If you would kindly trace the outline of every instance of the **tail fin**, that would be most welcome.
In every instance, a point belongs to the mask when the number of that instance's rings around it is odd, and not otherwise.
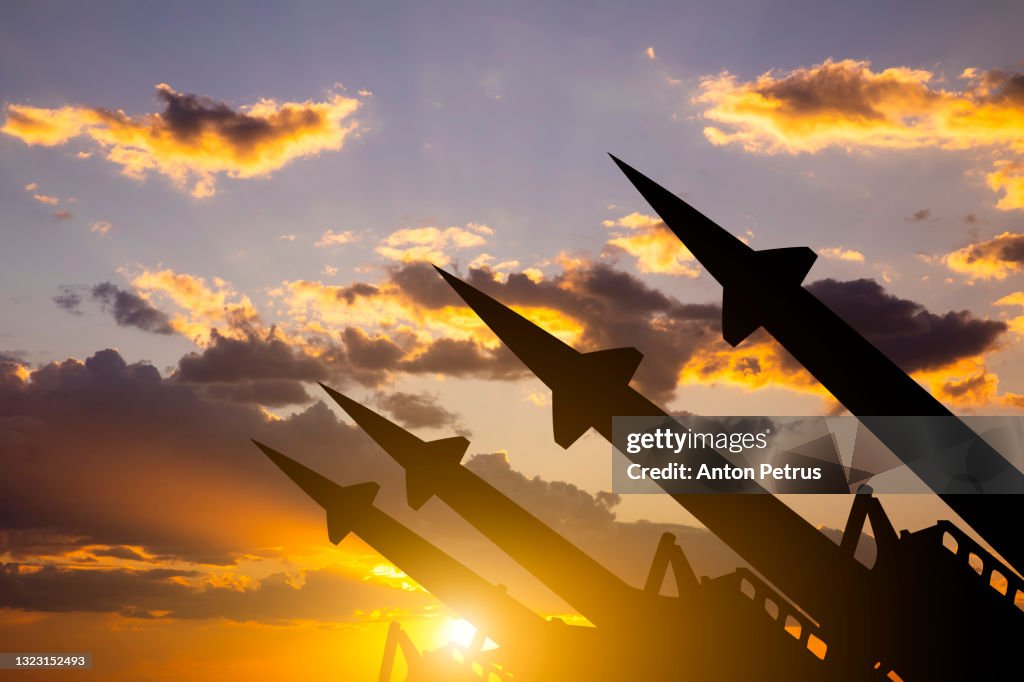
[[[581,384],[586,384],[591,377],[601,377],[602,383],[627,385],[635,372],[643,356],[637,348],[625,347],[585,353],[580,356],[584,371],[580,373]],[[579,395],[556,390],[552,396],[553,429],[555,442],[565,449],[569,447],[594,425],[586,405],[586,398],[581,399]]]
[[[750,286],[758,286],[757,278],[763,278],[774,286],[799,286],[818,256],[809,247],[792,247],[758,251],[751,254],[755,265],[748,273],[744,285],[739,287],[726,285],[723,292],[723,306],[722,329],[723,337],[731,346],[736,346],[760,327],[763,323],[765,312],[756,296],[751,296],[751,292],[745,289]]]

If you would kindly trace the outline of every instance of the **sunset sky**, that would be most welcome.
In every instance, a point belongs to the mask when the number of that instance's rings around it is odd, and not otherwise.
[[[720,339],[720,288],[666,229],[605,154],[610,152],[657,180],[757,249],[807,245],[820,254],[806,285],[957,413],[1020,414],[1024,407],[1024,230],[1024,54],[1019,46],[1024,7],[1001,2],[948,11],[934,3],[706,3],[448,3],[362,3],[5,3],[0,9],[0,307],[0,637],[6,651],[93,651],[95,679],[239,680],[270,676],[374,680],[388,622],[400,619],[423,648],[443,644],[455,616],[356,537],[330,547],[322,513],[251,445],[254,437],[344,483],[379,480],[382,507],[544,615],[571,615],[566,606],[434,500],[415,514],[403,502],[400,470],[331,404],[315,382],[324,381],[429,439],[462,433],[472,440],[469,466],[638,586],[663,530],[674,530],[700,573],[725,573],[738,560],[668,498],[610,495],[610,448],[592,433],[564,452],[551,440],[550,395],[454,295],[429,264],[453,271],[582,350],[636,345],[646,356],[632,385],[665,408],[704,414],[823,414],[838,409],[827,393],[762,331],[733,350]],[[884,499],[897,528],[921,528],[953,513],[929,495]],[[850,503],[843,497],[805,496],[786,500],[814,524],[841,529]]]

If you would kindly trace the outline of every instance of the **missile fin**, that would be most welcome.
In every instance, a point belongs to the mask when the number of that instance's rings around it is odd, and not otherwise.
[[[731,288],[724,288],[723,293],[722,320],[722,328],[723,338],[731,345],[735,347],[761,326],[762,322],[760,312],[756,303],[751,301],[745,292],[738,292]]]
[[[603,376],[613,382],[629,383],[643,358],[642,352],[633,347],[623,347],[590,352],[583,355],[584,361],[588,363]]]
[[[406,470],[406,482],[407,502],[412,509],[418,510],[432,497],[436,494],[435,477],[447,475],[446,470],[450,467],[459,465],[471,442],[461,436],[456,436],[423,443],[419,455]]]
[[[380,488],[379,484],[372,482],[358,484],[344,487],[346,495],[342,501],[328,509],[327,514],[328,536],[331,544],[337,544],[351,532],[354,515],[358,514],[363,509],[371,506]]]
[[[808,247],[790,247],[761,250],[754,253],[760,270],[785,283],[800,284],[807,275],[817,258],[817,254]]]
[[[564,448],[568,448],[586,432],[592,425],[583,406],[579,404],[579,400],[559,392],[553,392],[552,397],[552,406],[554,437],[557,444]]]
[[[423,450],[428,461],[454,466],[460,464],[470,444],[469,440],[462,436],[453,436],[424,443]]]

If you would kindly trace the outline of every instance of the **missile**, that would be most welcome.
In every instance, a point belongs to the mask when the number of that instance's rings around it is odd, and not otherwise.
[[[435,266],[436,270],[457,293],[542,382],[551,389],[554,439],[562,448],[567,448],[594,425],[589,403],[609,389],[617,389],[628,384],[643,358],[642,352],[632,347],[618,348],[582,353],[542,330],[525,318],[458,278]],[[662,414],[659,408],[638,393],[631,396],[631,411],[615,413],[622,415],[639,415]]]
[[[1024,570],[1024,534],[1020,530],[1021,498],[1015,496],[1024,492],[1024,474],[999,454],[922,387],[801,284],[817,256],[807,247],[753,250],[678,197],[612,155],[613,160],[659,216],[702,265],[723,287],[722,324],[723,338],[734,347],[761,326],[792,354],[823,386],[1012,565]],[[932,419],[894,419],[902,415]],[[989,495],[957,494],[975,490]]]
[[[622,628],[630,622],[651,618],[652,596],[628,585],[612,572],[460,463],[469,443],[465,438],[457,437],[425,442],[382,416],[327,386],[320,384],[325,390],[359,426],[405,469],[409,505],[417,509],[434,494],[596,626]],[[696,577],[692,575],[675,577],[683,590],[687,586],[696,587]]]

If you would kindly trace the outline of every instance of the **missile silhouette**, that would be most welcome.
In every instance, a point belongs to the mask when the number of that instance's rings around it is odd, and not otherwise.
[[[650,620],[660,600],[627,584],[601,564],[460,463],[470,442],[461,437],[425,442],[384,417],[322,383],[324,389],[360,427],[405,469],[409,505],[417,509],[434,494],[596,626],[621,628],[641,619]],[[680,591],[698,586],[692,572],[688,575],[675,575]]]
[[[818,679],[823,668],[806,651],[792,650],[788,635],[782,635],[783,647],[766,647],[759,637],[752,648],[763,655],[751,658],[729,656],[735,640],[720,635],[710,638],[698,631],[681,640],[678,631],[670,627],[658,627],[661,621],[652,620],[647,629],[633,629],[633,635],[647,634],[635,644],[653,646],[639,655],[623,640],[622,632],[629,632],[628,621],[617,628],[572,627],[559,620],[546,621],[511,596],[386,514],[372,504],[379,487],[375,482],[341,486],[266,445],[253,441],[282,471],[326,511],[331,542],[337,544],[351,531],[499,644],[506,657],[500,659],[504,668],[517,674],[516,678],[554,682],[579,679],[622,679],[677,680],[681,669],[697,672],[703,677],[720,674],[723,679],[747,678],[762,671],[800,671],[794,679]],[[754,632],[765,635],[767,619],[761,616]],[[705,627],[721,628],[725,623],[708,622]]]
[[[525,679],[553,680],[569,679],[568,672],[584,671],[591,675],[611,665],[613,646],[602,641],[596,629],[565,625],[560,621],[547,621],[506,593],[505,587],[494,585],[372,504],[380,486],[372,482],[346,486],[339,485],[281,453],[255,440],[256,444],[272,462],[326,511],[330,541],[336,545],[351,531],[423,586],[432,594],[493,639],[511,658],[508,667],[522,673]]]
[[[435,495],[600,629],[620,651],[664,649],[672,655],[646,654],[645,673],[635,659],[627,674],[631,677],[674,679],[680,657],[688,658],[688,671],[732,680],[770,671],[788,679],[867,679],[819,660],[807,651],[792,648],[792,637],[758,610],[750,611],[747,598],[735,589],[730,591],[731,577],[698,583],[690,565],[670,533],[663,536],[644,590],[633,588],[566,539],[458,462],[469,442],[459,437],[426,442],[361,404],[321,383],[322,387],[355,422],[405,469],[409,504],[417,509]],[[679,597],[662,597],[659,589],[670,563]],[[749,658],[743,663],[724,653],[738,641],[745,641]],[[680,632],[691,632],[685,643],[678,641]],[[785,603],[780,595],[770,593],[776,604]]]
[[[792,354],[823,386],[1012,565],[1024,571],[1024,534],[1020,529],[1024,473],[1013,466],[906,373],[800,284],[817,257],[808,247],[756,250],[752,249],[678,197],[612,155],[612,159],[669,228],[723,287],[722,330],[724,339],[734,347],[761,326]],[[989,493],[985,496],[958,493],[975,491]],[[895,419],[901,415],[932,419]]]
[[[1002,608],[984,601],[973,604],[966,588],[946,597],[941,609],[935,595],[958,585],[960,574],[933,570],[900,574],[910,560],[898,539],[879,546],[879,552],[894,545],[901,548],[899,556],[879,558],[879,570],[871,570],[853,558],[852,551],[842,549],[772,494],[715,495],[711,494],[669,495],[818,622],[829,643],[829,656],[851,671],[884,661],[905,678],[934,679],[936,669],[952,670],[980,664],[956,644],[964,642],[964,633],[956,628],[958,614],[964,613],[986,624],[969,635],[976,641],[983,634],[993,643],[1007,636],[1003,619],[979,618],[989,608]],[[487,325],[552,391],[552,405],[562,405],[561,411],[553,411],[555,432],[559,431],[558,419],[569,413],[577,433],[591,427],[611,443],[613,416],[652,416],[668,418],[668,414],[630,386],[625,371],[608,377],[595,376],[595,360],[607,356],[601,352],[586,354],[576,351],[517,313],[458,278],[438,269],[442,276]],[[934,648],[946,646],[957,655],[936,660]],[[632,349],[618,349],[611,357],[640,353]],[[996,656],[983,659],[982,666],[999,666]],[[560,354],[557,362],[543,362],[548,352]],[[958,606],[946,608],[956,599]],[[1019,620],[1019,612],[1008,616]],[[876,535],[884,530],[873,526]]]

